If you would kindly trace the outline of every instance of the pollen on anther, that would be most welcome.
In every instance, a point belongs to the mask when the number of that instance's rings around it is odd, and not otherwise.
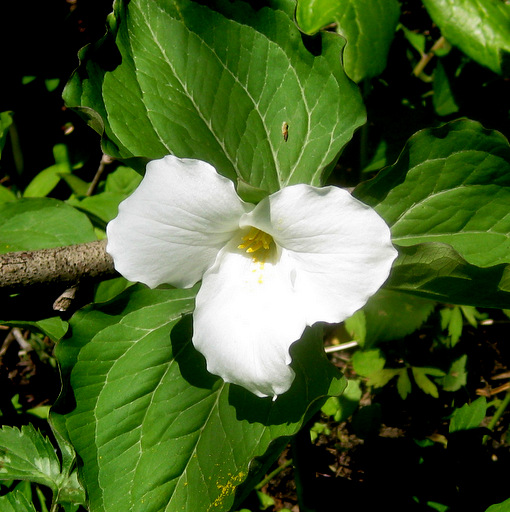
[[[252,227],[247,235],[241,238],[243,242],[237,247],[240,249],[245,249],[247,253],[253,253],[257,251],[262,248],[268,250],[270,246],[273,241],[272,236],[264,232],[259,229]]]

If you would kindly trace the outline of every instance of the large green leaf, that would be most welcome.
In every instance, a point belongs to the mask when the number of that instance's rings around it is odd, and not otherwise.
[[[110,31],[99,46],[89,47],[81,54],[82,64],[67,86],[65,96],[68,105],[79,108],[95,129],[102,133],[105,150],[114,156],[126,159],[133,157],[152,159],[171,153],[181,157],[197,158],[210,162],[224,175],[272,192],[288,184],[303,182],[318,185],[356,129],[366,119],[358,89],[347,78],[341,66],[342,41],[333,34],[322,34],[318,40],[309,40],[305,46],[301,35],[287,11],[265,7],[255,12],[244,2],[208,2],[209,8],[187,0],[132,0],[128,2],[119,0],[110,19]]]
[[[337,26],[336,30],[348,40],[344,55],[344,63],[347,74],[357,83],[365,78],[377,76],[385,69],[389,49],[394,37],[400,14],[400,4],[395,0],[345,0],[340,2],[336,0],[298,0],[296,11],[296,20],[301,29],[309,35],[334,22]]]
[[[472,59],[500,74],[510,75],[510,5],[506,2],[499,0],[422,0],[433,20],[440,28],[443,34],[450,43],[457,46]]]
[[[323,355],[321,338],[312,329],[293,349],[296,380],[291,390],[274,401],[257,397],[239,387],[224,384],[222,380],[208,373],[202,356],[195,351],[190,341],[191,320],[188,314],[193,308],[194,290],[148,289],[137,284],[110,303],[88,307],[76,314],[71,321],[72,336],[58,344],[57,353],[62,369],[66,392],[52,414],[53,425],[73,443],[82,462],[81,477],[88,492],[90,511],[166,511],[229,510],[233,504],[236,487],[245,480],[254,458],[262,456],[274,440],[279,446],[301,426],[311,403],[321,396],[341,393],[346,383]],[[313,410],[321,405],[319,400]]]
[[[376,209],[391,227],[394,244],[400,246],[401,257],[396,263],[389,284],[408,291],[415,290],[428,297],[451,302],[502,307],[507,303],[510,289],[507,264],[510,260],[510,147],[507,140],[498,132],[486,130],[476,122],[461,120],[433,129],[421,131],[410,139],[396,163],[380,172],[376,178],[359,186],[353,194]]]
[[[395,263],[386,287],[396,290],[403,291],[441,302],[485,307],[506,308],[510,307],[510,266],[505,264],[497,265],[487,268],[482,268],[469,264],[449,245],[437,243],[426,243],[413,246],[399,248],[399,256]]]
[[[89,242],[97,239],[92,226],[86,215],[58,200],[46,198],[28,198],[13,202],[0,204],[0,253],[29,250],[34,250]]]

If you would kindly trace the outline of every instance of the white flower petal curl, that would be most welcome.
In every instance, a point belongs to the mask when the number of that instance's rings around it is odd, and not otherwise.
[[[241,237],[236,235],[220,253],[213,267],[206,272],[196,299],[193,341],[194,345],[206,358],[208,371],[220,376],[227,382],[239,384],[259,396],[277,396],[288,390],[294,379],[294,371],[290,368],[291,358],[289,352],[290,345],[300,338],[306,326],[305,317],[293,292],[290,274],[291,270],[276,252],[273,243],[272,255],[263,262],[257,259],[259,251],[251,255],[239,247]]]
[[[390,230],[384,221],[373,209],[354,198],[347,191],[334,187],[317,188],[307,185],[295,185],[281,190],[263,200],[241,219],[241,227],[250,225],[269,233],[294,266],[294,291],[306,316],[307,326],[319,321],[334,323],[341,322],[365,305],[367,301],[386,281],[397,252],[391,243]]]
[[[238,197],[231,181],[217,173],[210,164],[198,160],[182,159],[171,155],[149,162],[144,179],[134,193],[120,204],[118,216],[107,225],[107,252],[113,257],[116,270],[129,280],[142,282],[153,288],[164,283],[184,288],[193,286],[213,264],[219,251],[239,228],[238,222],[241,215],[253,208]]]

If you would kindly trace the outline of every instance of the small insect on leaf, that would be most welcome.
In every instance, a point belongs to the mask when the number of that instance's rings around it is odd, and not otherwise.
[[[282,127],[282,134],[285,142],[287,142],[288,138],[288,130],[289,126],[287,122],[283,122]]]

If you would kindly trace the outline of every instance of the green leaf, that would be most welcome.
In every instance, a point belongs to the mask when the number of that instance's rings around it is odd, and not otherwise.
[[[29,198],[10,203],[0,204],[0,253],[28,250],[34,250],[89,242],[96,239],[92,225],[86,216],[75,209],[58,200],[46,198]]]
[[[436,113],[440,116],[447,116],[459,111],[459,109],[452,91],[451,84],[441,60],[438,60],[433,75],[433,103]]]
[[[21,327],[25,327],[47,336],[54,342],[58,341],[66,334],[68,327],[68,322],[64,321],[60,317],[56,316],[36,321],[4,321],[0,320],[0,325],[5,325]]]
[[[428,375],[439,377],[445,376],[444,372],[436,368],[424,367],[416,367],[412,366],[412,371],[414,379],[417,385],[421,390],[437,399],[439,395],[437,387],[427,376]]]
[[[404,368],[396,369],[391,369],[383,369],[369,375],[368,376],[368,385],[376,387],[383,387],[391,380],[395,377],[401,375],[403,371],[408,371]]]
[[[20,429],[5,426],[0,429],[0,480],[27,480],[44,485],[56,492],[59,486],[61,473],[60,462],[50,441],[31,425],[25,425]]]
[[[424,4],[431,17],[441,30],[443,36],[452,44],[459,47],[464,53],[480,64],[489,68],[499,74],[508,75],[510,71],[510,6],[501,0],[464,0],[460,3],[456,0],[424,0]]]
[[[190,343],[191,317],[184,315],[192,311],[195,290],[149,289],[136,284],[110,303],[86,307],[71,319],[72,335],[58,344],[56,352],[63,374],[65,392],[51,413],[53,424],[74,446],[82,462],[81,479],[88,491],[90,512],[140,509],[193,511],[212,509],[225,512],[233,506],[235,488],[246,479],[250,465],[255,457],[263,456],[271,443],[280,448],[321,405],[320,397],[341,394],[346,383],[322,352],[322,338],[313,330],[307,331],[304,339],[293,346],[292,353],[297,377],[291,389],[275,401],[259,398],[237,386],[229,385],[206,371],[204,359]]]
[[[76,176],[70,173],[61,173],[60,176],[66,183],[71,189],[73,193],[79,196],[85,196],[89,187],[88,183]]]
[[[402,398],[404,401],[412,390],[412,385],[407,368],[403,368],[398,375],[397,386],[397,390],[401,398]]]
[[[26,188],[23,194],[24,197],[46,197],[55,187],[59,182],[63,175],[65,175],[66,167],[60,164],[55,164],[39,172],[33,179]]]
[[[510,512],[510,498],[503,502],[496,504],[490,506],[486,511],[487,512]]]
[[[282,10],[268,8],[252,11],[247,3],[209,2],[216,10],[191,1],[133,0],[116,2],[114,15],[110,17],[110,31],[100,45],[90,46],[81,53],[82,64],[67,86],[64,96],[68,105],[77,108],[102,135],[105,152],[119,158],[143,157],[144,161],[170,154],[209,161],[222,174],[235,181],[238,177],[253,186],[272,192],[284,186],[301,182],[320,185],[356,128],[366,121],[360,93],[343,71],[340,58],[343,42],[334,34],[322,34],[317,40],[309,41],[314,51],[308,49],[291,17]],[[288,126],[288,138],[282,132],[283,122]]]
[[[467,382],[467,370],[466,372],[467,355],[465,354],[454,361],[449,369],[448,374],[441,378],[436,381],[441,384],[443,390],[453,392],[458,390],[465,386]]]
[[[93,219],[95,223],[100,224],[103,229],[105,229],[107,223],[118,215],[118,204],[127,197],[123,194],[105,191],[96,195],[85,197],[82,199],[70,199],[67,203],[87,213]]]
[[[121,194],[125,197],[129,196],[135,190],[142,180],[142,176],[133,169],[125,166],[119,166],[116,170],[107,176],[105,186],[105,192],[116,193]]]
[[[385,286],[391,289],[407,292],[440,302],[447,303],[465,304],[483,307],[501,308],[510,307],[510,265],[499,265],[489,268],[480,268],[467,262],[450,246],[444,244],[428,243],[410,247],[399,247],[399,256],[394,265],[390,277]]]
[[[0,496],[0,509],[3,512],[37,512],[34,506],[25,496],[22,491],[14,491],[4,496]]]
[[[455,410],[450,421],[449,432],[452,433],[457,431],[473,429],[478,427],[485,417],[487,408],[487,402],[485,397],[481,397],[470,404],[466,404]]]
[[[53,147],[53,154],[56,163],[38,173],[25,189],[23,196],[26,197],[46,197],[53,189],[57,185],[61,178],[70,174],[72,170],[67,148],[66,144],[58,144]]]
[[[0,186],[0,203],[11,202],[18,200],[16,194],[9,189],[1,185]]]
[[[352,360],[353,367],[356,373],[363,376],[368,376],[383,369],[386,361],[382,353],[379,349],[372,349],[374,350],[359,351],[354,354]]]
[[[429,316],[435,307],[433,302],[406,294],[384,289],[381,289],[376,295],[372,296],[362,310],[357,312],[354,317],[359,316],[362,311],[366,321],[360,325],[360,321],[355,318],[346,320],[346,327],[349,332],[353,332],[356,339],[362,339],[364,349],[375,346],[378,342],[403,338],[418,329]]]
[[[13,122],[13,112],[10,111],[0,112],[0,159],[4,147],[6,142],[10,127]]]
[[[344,63],[347,74],[356,82],[379,75],[385,68],[389,49],[394,37],[400,14],[400,4],[395,0],[386,0],[382,2],[377,0],[347,0],[340,2],[336,0],[298,0],[296,11],[296,20],[301,30],[308,34],[314,34],[320,29],[334,22],[337,26],[337,30],[347,41],[344,56]]]
[[[375,207],[391,227],[394,244],[399,245],[401,257],[394,267],[394,279],[402,270],[410,281],[424,281],[423,273],[428,267],[428,285],[431,299],[436,291],[440,296],[444,290],[434,289],[432,282],[449,279],[452,289],[450,302],[462,303],[458,291],[463,288],[469,305],[481,305],[476,300],[496,294],[491,306],[499,307],[498,293],[501,288],[501,299],[507,300],[509,285],[505,267],[497,265],[510,262],[510,155],[508,141],[498,132],[486,130],[478,123],[462,119],[440,127],[419,132],[410,139],[396,163],[380,172],[376,178],[357,187],[354,194],[363,201]],[[413,260],[414,269],[398,269],[399,265],[410,265]],[[449,244],[455,251],[451,251],[439,244]],[[389,284],[403,283],[398,277]],[[485,272],[475,267],[487,267]],[[406,290],[413,289],[408,282]]]
[[[445,308],[440,311],[441,327],[443,330],[448,329],[448,334],[450,338],[449,343],[450,346],[455,346],[459,340],[462,333],[463,327],[463,319],[460,307],[454,307],[452,308]]]
[[[349,378],[345,391],[339,396],[329,397],[320,410],[325,414],[333,417],[334,421],[339,423],[347,420],[359,406],[362,394],[362,390],[358,381]]]

